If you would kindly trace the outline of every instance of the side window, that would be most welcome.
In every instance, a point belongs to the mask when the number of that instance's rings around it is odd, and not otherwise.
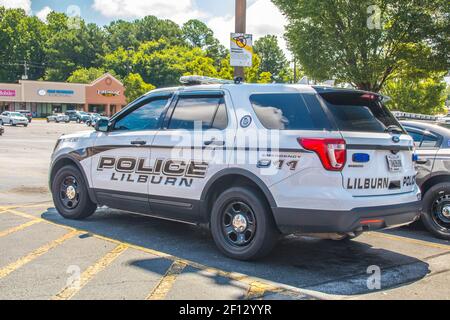
[[[174,110],[168,125],[168,129],[178,129],[193,130],[197,128],[195,124],[200,125],[203,130],[212,129],[217,129],[222,130],[226,128],[228,123],[228,120],[225,103],[223,97],[180,97]]]
[[[416,147],[420,147],[423,138],[423,134],[417,131],[412,130],[408,128],[406,128],[407,131],[409,135],[413,138],[414,142],[414,144]]]
[[[271,93],[269,94],[253,94],[250,98],[253,108],[259,120],[266,129],[285,130],[321,130],[330,128],[330,124],[326,115],[316,97],[312,95],[305,98],[308,100],[308,106],[304,98],[301,94],[293,93]]]
[[[434,148],[438,147],[439,139],[437,136],[430,134],[425,134],[422,142],[420,148]]]
[[[114,126],[114,131],[131,131],[150,130],[154,130],[159,129],[160,125],[160,120],[163,112],[168,101],[168,98],[159,99],[153,100],[139,107],[118,120]]]

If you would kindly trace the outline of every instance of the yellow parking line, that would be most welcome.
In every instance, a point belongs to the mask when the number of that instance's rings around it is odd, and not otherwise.
[[[147,300],[160,300],[164,299],[172,287],[178,275],[183,271],[186,266],[185,262],[178,261],[174,261],[158,284],[146,299]]]
[[[41,256],[50,250],[56,247],[64,242],[69,239],[81,233],[77,231],[72,231],[55,240],[51,241],[43,246],[33,251],[27,255],[21,258],[1,269],[0,270],[0,279],[6,276],[28,263],[37,258]]]
[[[38,220],[32,220],[30,221],[15,227],[10,228],[4,231],[0,231],[0,237],[3,237],[11,234],[16,232],[27,228],[33,225],[42,222]]]
[[[78,283],[70,285],[66,287],[53,297],[52,300],[66,300],[70,299],[78,292],[96,275],[103,270],[109,265],[118,257],[128,248],[126,245],[121,244],[116,247],[101,258],[93,265],[87,268],[81,275]]]
[[[73,231],[77,231],[81,233],[90,233],[93,237],[119,245],[124,245],[130,248],[159,257],[185,264],[197,269],[219,276],[244,283],[250,286],[256,282],[264,283],[257,278],[253,278],[247,275],[239,273],[226,271],[211,267],[189,260],[180,258],[160,251],[121,241],[96,234],[92,234],[89,230],[77,229],[61,224],[37,217],[15,210],[9,210],[7,211],[28,218],[42,221],[46,223],[67,229]],[[272,286],[278,290],[276,291],[281,291],[285,292],[292,291],[291,289]]]
[[[9,212],[18,216],[20,216],[24,218],[35,220],[41,220],[46,221],[38,217],[25,213],[12,209],[9,209],[5,211],[8,212]]]
[[[384,233],[374,232],[370,232],[369,235],[380,238],[383,238],[395,241],[410,243],[428,247],[446,250],[450,250],[450,245],[441,244],[414,239],[404,237],[400,236],[392,235]]]
[[[272,292],[272,293],[276,292],[280,292],[283,291],[271,285],[269,285],[259,281],[255,281],[249,285],[249,288],[247,292],[246,297],[247,300],[260,298],[264,296],[267,292]]]

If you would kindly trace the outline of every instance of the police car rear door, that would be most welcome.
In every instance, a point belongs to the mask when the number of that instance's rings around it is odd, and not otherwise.
[[[234,147],[235,127],[235,118],[231,101],[225,90],[199,90],[189,89],[180,91],[173,100],[172,104],[167,113],[163,128],[156,136],[152,146],[152,160],[156,163],[157,173],[152,178],[149,185],[150,203],[152,211],[165,217],[186,221],[197,221],[199,200],[207,182],[215,173],[228,166],[228,156],[227,149]]]
[[[329,89],[322,89],[319,93],[336,123],[346,143],[347,155],[347,163],[342,171],[344,188],[354,196],[375,196],[399,194],[413,191],[415,187],[415,171],[412,156],[413,142],[395,118],[383,104],[380,95],[356,91]]]

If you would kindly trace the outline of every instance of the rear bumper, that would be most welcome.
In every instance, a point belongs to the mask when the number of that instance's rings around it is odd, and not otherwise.
[[[361,208],[356,208],[349,211],[339,211],[279,208],[272,208],[276,223],[281,232],[286,234],[295,233],[347,233],[357,231],[365,231],[389,228],[414,222],[419,218],[422,206],[419,200],[414,202],[384,206]]]

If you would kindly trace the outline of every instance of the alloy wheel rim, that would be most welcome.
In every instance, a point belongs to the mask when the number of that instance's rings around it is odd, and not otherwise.
[[[446,229],[450,229],[450,194],[441,194],[435,201],[432,206],[432,216],[433,220],[436,224],[442,228]]]
[[[80,201],[79,184],[74,176],[66,176],[61,183],[59,195],[62,204],[68,209],[73,209],[77,207]]]
[[[231,201],[225,208],[222,215],[221,224],[223,234],[228,243],[237,247],[245,247],[251,243],[256,233],[256,218],[252,209],[245,203],[241,201]]]

